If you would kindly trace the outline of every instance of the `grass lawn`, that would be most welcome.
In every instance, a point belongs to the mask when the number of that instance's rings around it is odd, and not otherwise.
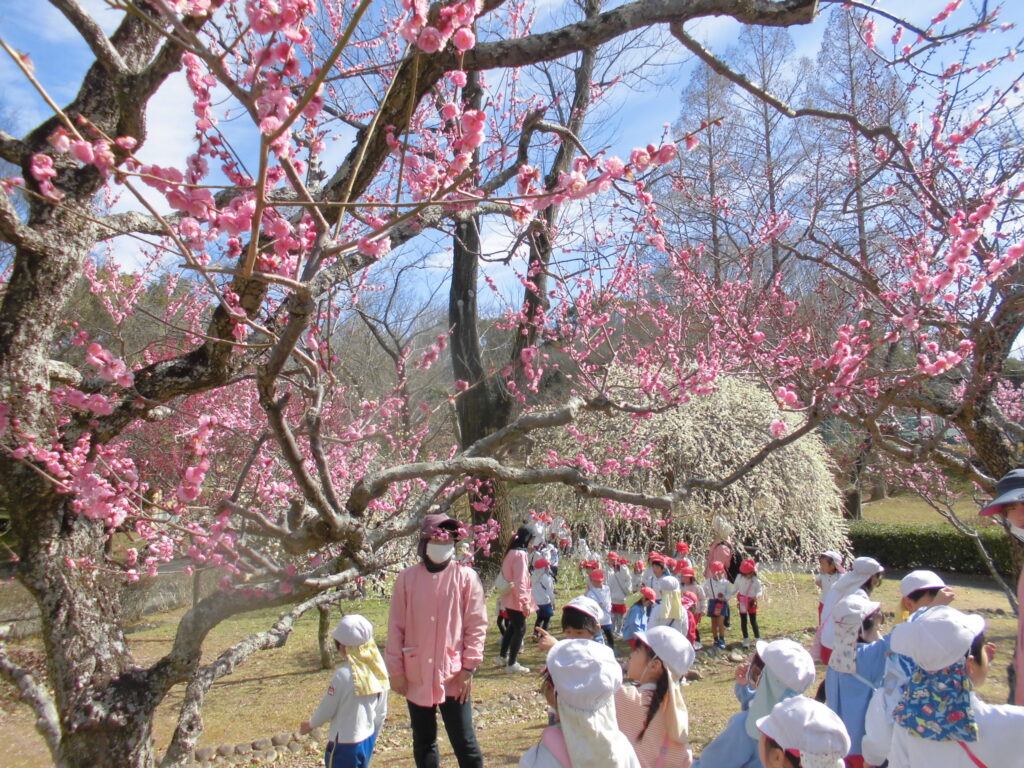
[[[201,745],[244,742],[293,730],[312,713],[331,674],[318,668],[315,615],[300,620],[286,647],[257,654],[212,688],[204,710],[205,730]],[[494,630],[488,634],[485,661],[474,683],[477,732],[489,766],[517,766],[520,755],[537,740],[546,719],[535,675],[509,676],[496,666],[498,633]],[[735,663],[719,652],[700,651],[696,667],[705,677],[686,688],[694,752],[716,735],[737,708],[732,692]],[[816,592],[809,574],[761,574],[768,587],[759,617],[765,639],[788,636],[809,645],[816,620]],[[1006,599],[981,577],[948,576],[959,596],[954,606],[983,613],[989,621],[989,636],[999,646],[994,675],[981,694],[992,702],[1006,701],[1006,683],[1002,671],[1012,650],[1016,621],[1008,612]],[[33,729],[29,709],[14,702],[15,692],[9,684],[0,682],[0,725],[8,747],[0,752],[0,767],[32,768],[51,764],[42,741]],[[379,740],[374,766],[396,768],[412,765],[405,701],[391,694],[389,718]],[[140,663],[150,663],[168,649],[178,613],[147,616],[147,624],[129,637]],[[216,627],[207,644],[206,660],[248,634],[266,629],[275,614],[269,611],[238,618]],[[171,735],[184,687],[173,689],[156,717],[155,737],[161,750]],[[370,599],[346,606],[349,611],[364,613],[375,625],[378,644],[384,645],[387,600]],[[322,766],[320,744],[310,744],[308,750],[278,761],[279,768]],[[558,597],[559,606],[581,591],[579,576],[563,565]],[[889,612],[897,608],[899,574],[891,574],[876,596]],[[539,651],[528,642],[520,661],[536,671],[543,663]],[[38,644],[28,641],[10,645],[14,655],[37,652]],[[443,764],[455,764],[441,728]],[[737,620],[726,639],[738,642],[740,635]],[[557,631],[558,611],[552,625]]]
[[[946,523],[945,519],[925,502],[915,495],[907,494],[862,504],[863,519],[870,522],[915,524],[920,523],[937,524]],[[978,517],[979,505],[969,496],[964,496],[953,505],[953,509],[960,519],[973,526],[983,526],[992,524],[991,519]]]

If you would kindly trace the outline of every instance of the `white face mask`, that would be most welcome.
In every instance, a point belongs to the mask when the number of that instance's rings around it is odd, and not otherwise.
[[[1024,528],[1011,524],[1009,527],[1010,534],[1019,540],[1024,542]]]
[[[434,563],[439,565],[445,563],[453,557],[455,546],[453,542],[446,542],[436,543],[431,541],[427,543],[425,550],[426,556]]]

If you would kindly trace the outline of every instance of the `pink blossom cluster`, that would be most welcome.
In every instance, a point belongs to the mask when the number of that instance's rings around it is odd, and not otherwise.
[[[212,0],[169,0],[169,6],[176,12],[184,15],[193,16],[202,16],[209,12],[212,6]]]
[[[89,434],[84,434],[70,450],[65,450],[58,442],[46,448],[33,436],[19,433],[20,444],[11,452],[15,459],[33,461],[46,471],[54,481],[57,490],[72,496],[71,506],[74,511],[91,519],[103,521],[107,527],[118,527],[134,511],[133,502],[146,488],[140,481],[135,462],[123,454],[123,447],[118,445],[93,444]]]
[[[247,17],[254,32],[262,35],[279,33],[289,40],[300,43],[306,42],[310,35],[308,27],[304,25],[305,19],[316,12],[316,0],[247,0],[245,7]]]
[[[99,344],[94,342],[87,348],[85,358],[87,362],[97,368],[99,376],[108,382],[114,382],[123,387],[130,387],[133,383],[134,377],[123,360],[115,357],[110,351],[105,349]]]
[[[468,0],[440,7],[433,24],[428,23],[430,8],[426,0],[402,0],[402,5],[406,9],[408,17],[399,28],[399,34],[408,42],[415,45],[424,52],[430,54],[441,50],[451,41],[456,50],[462,52],[472,49],[476,43],[476,38],[473,28],[474,21],[482,9],[482,0]]]
[[[491,544],[498,539],[500,532],[500,526],[493,518],[489,518],[486,523],[471,526],[472,537],[471,542],[471,550],[474,554],[478,553],[485,557],[490,556]]]

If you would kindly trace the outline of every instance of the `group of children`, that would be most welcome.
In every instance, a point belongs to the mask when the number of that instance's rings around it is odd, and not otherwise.
[[[647,628],[663,625],[675,628],[688,638],[696,650],[702,648],[700,626],[703,616],[708,615],[714,647],[725,648],[725,631],[729,624],[734,599],[738,610],[744,647],[749,646],[751,632],[755,641],[761,637],[758,622],[759,601],[764,591],[754,559],[742,559],[731,579],[725,564],[718,560],[710,560],[701,580],[689,556],[689,545],[681,540],[676,546],[676,558],[654,551],[650,552],[646,561],[633,561],[613,551],[607,554],[605,569],[598,560],[583,560],[580,564],[585,580],[585,594],[599,606],[598,624],[604,642],[614,649],[616,639],[628,641]],[[539,541],[528,556],[531,563],[532,595],[537,607],[534,631],[535,639],[548,629],[554,611],[556,574],[551,571],[549,546]],[[498,625],[504,636],[508,616],[501,606],[499,597]]]
[[[549,546],[518,534],[507,561],[529,563],[530,594],[503,600],[522,616],[535,605],[534,637],[546,656],[541,690],[549,706],[549,723],[538,742],[519,761],[523,768],[830,768],[889,765],[893,768],[1024,768],[1024,707],[987,704],[974,692],[985,680],[996,649],[986,641],[984,618],[951,608],[955,593],[933,571],[913,571],[900,581],[902,620],[891,633],[883,634],[884,614],[872,595],[884,576],[884,567],[872,557],[857,557],[845,569],[841,554],[826,550],[819,559],[819,628],[810,651],[791,639],[761,640],[757,616],[763,589],[754,560],[735,561],[715,542],[699,582],[685,542],[678,542],[674,558],[654,551],[641,563],[609,552],[603,569],[596,560],[583,561],[586,591],[568,601],[561,611],[561,641],[548,632],[555,607],[555,577]],[[304,732],[323,722],[333,722],[327,765],[367,766],[386,706],[387,675],[365,618],[347,616],[333,635],[346,660]],[[734,599],[746,647],[750,631],[756,640],[749,660],[737,668],[734,690],[740,709],[694,761],[684,689],[700,643],[699,623],[708,614],[713,645],[722,648]],[[616,640],[628,641],[629,653],[624,664],[616,656]],[[503,651],[522,641],[519,632],[503,636]],[[818,661],[825,665],[824,680],[815,688]]]

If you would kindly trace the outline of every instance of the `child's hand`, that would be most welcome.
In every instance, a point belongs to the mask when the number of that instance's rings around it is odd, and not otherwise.
[[[301,735],[307,735],[312,732],[313,729],[311,725],[311,722],[307,720],[302,722],[299,729]]]
[[[954,600],[956,595],[952,588],[947,586],[942,588],[938,593],[933,601],[933,605],[949,605]]]
[[[746,686],[747,684],[749,667],[749,663],[743,663],[738,666],[735,671],[735,680],[741,685]]]
[[[551,634],[541,628],[537,628],[536,631],[538,636],[537,643],[538,649],[546,653],[554,646],[557,641]]]

